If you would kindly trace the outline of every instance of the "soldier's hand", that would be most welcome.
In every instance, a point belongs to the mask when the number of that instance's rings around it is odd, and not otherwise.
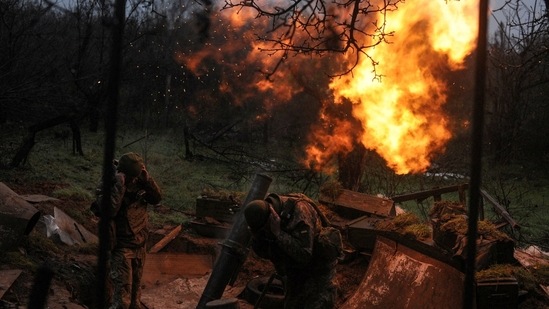
[[[116,172],[115,175],[115,180],[114,178],[115,184],[117,184],[123,186],[125,185],[126,181],[126,175],[124,173],[120,172]]]
[[[270,206],[270,211],[271,213],[269,217],[269,221],[270,229],[272,233],[276,238],[280,233],[281,232],[280,221],[281,221],[279,216],[273,208],[274,207]]]
[[[149,176],[148,171],[144,168],[143,168],[139,176],[139,180],[143,182],[147,182],[149,180]]]

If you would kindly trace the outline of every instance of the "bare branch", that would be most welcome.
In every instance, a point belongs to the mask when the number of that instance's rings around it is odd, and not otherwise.
[[[343,72],[336,74],[340,75],[350,73],[364,56],[371,60],[374,67],[377,63],[368,53],[369,49],[383,43],[388,43],[387,38],[394,34],[386,31],[386,13],[398,9],[398,5],[403,0],[385,0],[381,1],[369,0],[334,0],[330,2],[323,0],[297,0],[285,2],[283,6],[252,0],[226,0],[222,10],[231,9],[251,9],[257,13],[256,19],[266,19],[269,23],[269,27],[266,33],[258,35],[258,39],[266,44],[259,48],[261,51],[273,54],[281,52],[280,60],[267,76],[271,76],[290,54],[310,54],[321,55],[327,53],[354,53],[354,62]]]

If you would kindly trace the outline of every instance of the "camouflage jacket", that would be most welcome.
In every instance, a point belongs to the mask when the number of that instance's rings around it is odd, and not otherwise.
[[[314,208],[307,201],[302,200],[295,202],[295,208],[290,216],[281,218],[281,233],[276,237],[268,231],[263,230],[253,235],[252,240],[252,248],[258,256],[271,260],[279,274],[283,275],[297,271],[302,271],[306,272],[317,270],[322,266],[313,255],[313,246],[322,226],[319,216]]]
[[[125,174],[117,172],[115,175],[114,184],[111,194],[110,205],[111,206],[110,213],[112,221],[113,243],[113,247],[124,248],[138,248],[144,246],[148,238],[148,221],[147,204],[158,204],[161,200],[161,190],[153,178],[149,176],[148,181],[140,180],[135,183],[126,183]]]

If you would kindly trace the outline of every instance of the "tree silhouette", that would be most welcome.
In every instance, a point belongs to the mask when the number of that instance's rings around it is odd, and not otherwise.
[[[272,43],[271,47],[260,47],[261,51],[279,55],[279,61],[267,75],[272,75],[283,62],[288,58],[290,53],[306,54],[345,53],[352,52],[355,62],[345,69],[339,74],[348,74],[356,65],[362,55],[370,59],[375,69],[376,61],[368,53],[369,49],[386,41],[387,37],[392,36],[393,32],[386,32],[386,13],[397,9],[402,0],[377,1],[371,0],[363,1],[355,0],[345,1],[299,0],[280,3],[246,0],[240,1],[226,0],[223,9],[254,10],[257,14],[257,18],[268,18],[270,27],[263,35],[258,35],[257,39],[268,43]]]
[[[494,163],[507,164],[525,155],[541,158],[549,152],[549,145],[542,136],[549,129],[546,125],[549,116],[545,111],[548,106],[543,94],[549,87],[549,71],[547,65],[549,58],[549,51],[546,46],[549,38],[549,20],[547,11],[543,12],[539,7],[531,7],[524,1],[509,1],[498,10],[505,11],[504,20],[499,21],[499,26],[489,50],[489,60],[487,93],[489,98],[487,108],[487,137],[490,145],[489,150]]]

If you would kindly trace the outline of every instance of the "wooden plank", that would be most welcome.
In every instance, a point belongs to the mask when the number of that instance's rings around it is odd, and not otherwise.
[[[200,254],[172,253],[155,253],[151,254],[147,254],[143,271],[143,284],[150,286],[170,282],[178,278],[196,278],[204,276],[212,271],[214,258],[212,255]]]
[[[439,201],[441,195],[446,193],[457,192],[460,196],[460,201],[463,203],[462,199],[464,199],[464,190],[468,188],[468,184],[464,184],[460,185],[456,185],[439,188],[423,191],[415,192],[413,193],[400,195],[396,196],[392,196],[390,199],[397,203],[403,202],[411,200],[423,200],[430,197],[438,197]]]
[[[541,251],[537,251],[534,247],[530,247],[526,249],[515,248],[514,253],[514,258],[523,266],[527,268],[538,266],[549,266],[549,257],[542,255]]]
[[[349,190],[342,190],[341,194],[335,198],[321,194],[319,198],[319,202],[334,205],[340,209],[335,211],[347,217],[359,217],[365,214],[375,215],[383,217],[394,217],[396,214],[394,202],[390,199],[380,197],[357,192]]]
[[[183,226],[179,225],[171,231],[159,241],[149,249],[150,254],[151,253],[156,253],[162,249],[170,242],[177,237]]]
[[[487,193],[485,190],[481,189],[480,191],[482,196],[489,202],[493,205],[493,209],[514,229],[520,229],[520,225],[513,219],[504,207],[497,202],[497,200]]]
[[[0,182],[0,250],[3,250],[15,247],[22,239],[24,235],[28,235],[32,230],[41,217],[40,211],[2,182]]]
[[[11,286],[19,276],[21,274],[22,270],[16,269],[11,269],[9,270],[0,270],[0,299],[4,296],[5,292],[7,292]]]
[[[549,258],[537,248],[532,246],[526,249],[521,249],[515,248],[513,257],[524,267],[528,269],[534,267],[545,266],[549,265]],[[539,286],[545,293],[545,297],[549,299],[549,286],[540,284]]]
[[[87,230],[85,227],[78,223],[72,218],[60,209],[54,206],[54,211],[55,223],[59,228],[59,235],[62,242],[69,245],[89,243],[96,244],[94,243],[99,243],[99,238],[94,234]]]

